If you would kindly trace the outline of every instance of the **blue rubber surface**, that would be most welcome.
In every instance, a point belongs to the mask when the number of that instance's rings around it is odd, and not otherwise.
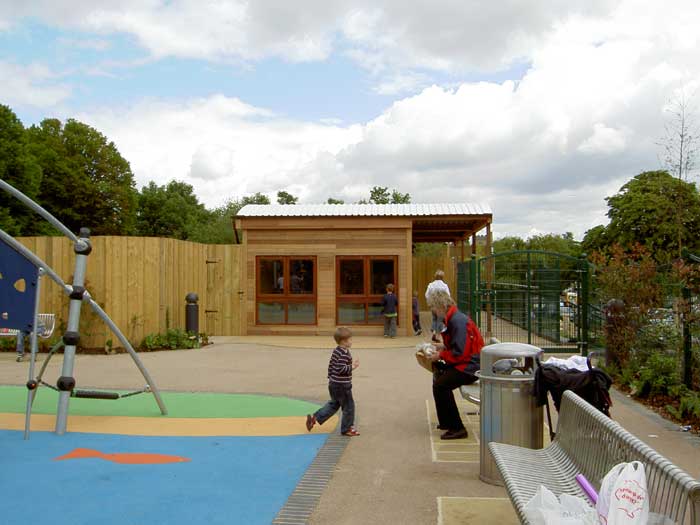
[[[156,437],[69,433],[61,437],[49,432],[33,432],[29,441],[23,441],[21,432],[0,430],[0,445],[2,452],[0,513],[2,523],[21,524],[37,520],[54,525],[120,525],[237,524],[246,525],[269,524],[283,505],[327,438],[326,433],[283,437]],[[89,448],[105,453],[152,453],[188,457],[190,462],[152,465],[120,464],[98,458],[53,460],[77,448]]]

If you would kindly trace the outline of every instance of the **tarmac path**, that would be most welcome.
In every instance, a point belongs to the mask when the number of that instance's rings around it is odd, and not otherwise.
[[[415,362],[414,353],[418,337],[390,339],[357,337],[352,352],[360,361],[360,367],[354,372],[353,389],[356,405],[356,425],[362,436],[351,438],[309,522],[314,525],[329,524],[360,524],[455,525],[463,523],[516,523],[503,489],[480,482],[478,461],[435,461],[434,446],[436,432],[431,428],[429,420],[432,407],[431,376]],[[163,392],[214,392],[281,396],[308,401],[320,405],[327,400],[326,368],[333,342],[330,337],[284,337],[214,338],[215,344],[201,349],[138,354]],[[613,415],[622,425],[693,476],[700,477],[700,440],[622,395],[616,394]],[[80,388],[135,389],[143,387],[143,381],[128,354],[108,355],[77,355],[74,375]],[[23,385],[26,381],[26,363],[15,363],[12,354],[0,354],[0,385]],[[47,380],[54,381],[60,374],[61,357],[56,356],[46,371]],[[300,431],[305,431],[303,417],[299,417]]]

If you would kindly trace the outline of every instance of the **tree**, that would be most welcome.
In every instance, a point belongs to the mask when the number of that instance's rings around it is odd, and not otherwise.
[[[183,240],[193,240],[191,235],[210,219],[210,214],[194,193],[192,186],[184,182],[172,181],[162,187],[151,181],[147,186],[143,187],[138,199],[138,210],[136,224],[136,235],[175,238]]]
[[[700,131],[697,125],[696,116],[683,89],[679,94],[671,100],[669,106],[666,110],[669,114],[670,119],[665,126],[665,133],[658,143],[663,149],[665,167],[671,174],[680,180],[687,180],[690,173],[694,170],[698,152],[700,148]]]
[[[246,196],[240,199],[229,200],[226,204],[217,208],[210,212],[208,220],[195,226],[191,233],[191,240],[198,242],[212,244],[230,244],[237,243],[241,240],[236,234],[233,224],[236,216],[242,207],[248,204],[270,204],[270,199],[262,193],[255,193],[254,195]]]
[[[563,234],[550,234],[536,235],[529,238],[526,243],[527,249],[534,250],[539,250],[553,252],[568,255],[574,257],[580,256],[582,252],[580,243],[575,241],[571,232],[567,232]]]
[[[606,229],[605,237],[610,243],[618,243],[628,249],[638,243],[648,249],[658,262],[667,262],[676,255],[678,239],[693,252],[700,247],[700,196],[695,185],[675,178],[666,171],[652,171],[639,174],[623,186],[616,195],[606,198],[609,208],[607,215],[610,219],[610,223]],[[681,199],[684,204],[683,208],[678,211],[677,204]],[[678,230],[677,213],[680,218],[680,230]]]
[[[277,202],[282,205],[297,204],[298,198],[285,191],[278,191],[277,196]]]
[[[588,254],[605,250],[606,247],[610,244],[607,238],[606,227],[603,225],[599,225],[585,232],[581,245],[584,252]]]
[[[525,241],[519,237],[515,236],[508,236],[494,241],[492,245],[494,253],[500,253],[519,250],[523,250],[527,249]]]
[[[76,234],[80,227],[88,226],[94,234],[115,235],[132,233],[135,221],[137,193],[133,176],[128,162],[122,157],[113,143],[108,141],[104,135],[88,125],[69,119],[64,126],[58,119],[46,119],[38,126],[33,126],[27,131],[32,153],[41,167],[43,173],[39,196],[40,203]]]
[[[344,201],[342,200],[337,199],[329,197],[327,200],[327,204],[344,204]]]
[[[689,173],[693,171],[699,147],[698,140],[699,131],[696,125],[694,114],[685,95],[685,91],[681,90],[680,94],[672,100],[667,110],[670,114],[671,118],[665,127],[665,136],[661,139],[660,144],[664,150],[664,163],[668,171],[680,181],[687,181]],[[683,215],[686,202],[682,193],[679,193],[676,205],[677,212],[675,217],[676,231],[677,256],[681,257],[683,245]]]
[[[241,199],[240,203],[242,207],[249,204],[257,204],[266,205],[271,203],[269,197],[259,192],[257,192],[250,196],[245,196]]]
[[[357,202],[360,204],[406,204],[411,202],[410,193],[403,194],[394,189],[390,193],[387,187],[374,186],[370,191],[370,196],[369,201],[363,199]]]
[[[29,151],[25,130],[21,122],[9,107],[0,104],[0,178],[26,195],[36,201],[38,195],[42,177],[41,168]],[[0,190],[0,227],[9,234],[14,236],[23,235],[30,235],[41,231],[42,221],[27,207],[18,200],[5,192]]]

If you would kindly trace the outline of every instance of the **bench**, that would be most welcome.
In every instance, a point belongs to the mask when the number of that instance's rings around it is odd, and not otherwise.
[[[43,313],[39,313],[37,316],[37,336],[43,339],[48,339],[53,333],[55,326],[55,314]],[[17,350],[18,356],[17,361],[22,361],[24,354],[24,341],[23,337],[18,337],[20,334],[20,330],[14,329],[0,328],[0,337],[17,337]]]
[[[700,482],[694,479],[571,391],[566,391],[563,395],[556,436],[551,444],[544,449],[536,450],[494,442],[489,443],[489,448],[502,477],[508,494],[522,524],[529,524],[524,513],[524,507],[542,484],[556,495],[566,493],[577,496],[589,501],[575,479],[576,474],[582,473],[598,492],[603,478],[608,471],[618,463],[639,460],[645,465],[650,512],[666,516],[678,524],[700,525]]]

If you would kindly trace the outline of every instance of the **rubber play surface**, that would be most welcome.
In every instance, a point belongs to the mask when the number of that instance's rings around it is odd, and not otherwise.
[[[0,445],[4,451],[3,467],[0,471],[0,483],[6,490],[0,508],[4,523],[23,523],[32,515],[59,525],[100,523],[105,525],[188,524],[269,524],[283,505],[335,426],[334,420],[308,434],[304,425],[305,414],[318,408],[315,404],[287,398],[251,395],[195,393],[161,393],[170,415],[162,417],[151,394],[146,394],[113,401],[71,398],[67,434],[58,437],[52,432],[58,394],[48,389],[40,389],[34,406],[30,441],[23,440],[26,389],[21,387],[0,387]]]

